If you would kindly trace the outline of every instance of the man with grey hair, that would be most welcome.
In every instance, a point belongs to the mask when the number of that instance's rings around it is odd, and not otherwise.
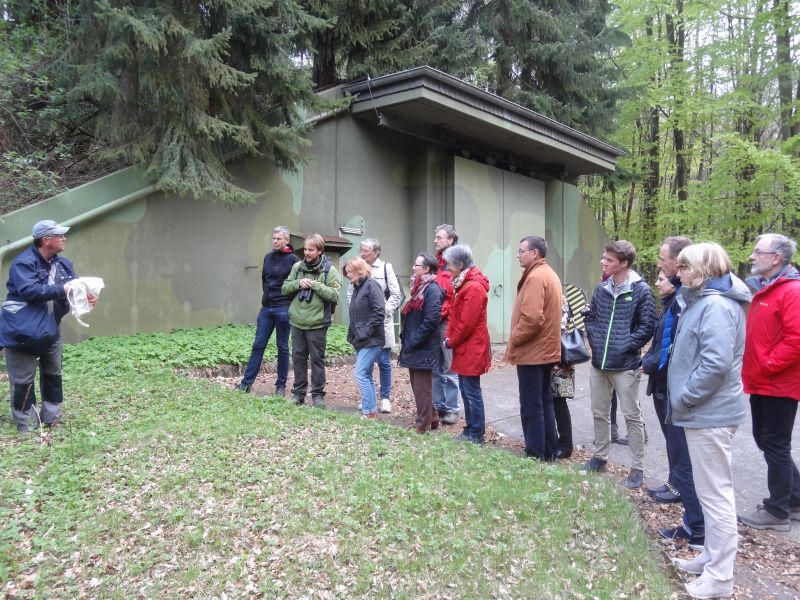
[[[449,366],[452,360],[452,349],[443,348],[443,359],[440,363],[441,367],[433,372],[433,396],[434,406],[443,424],[454,424],[458,421],[459,399],[459,393],[458,376],[450,370]],[[454,296],[451,273],[447,269],[443,254],[445,250],[458,243],[458,235],[454,226],[449,224],[441,224],[435,228],[433,241],[439,265],[436,275],[436,282],[446,294],[442,303],[440,333],[443,340],[447,327],[447,323]]]
[[[739,522],[754,529],[788,531],[791,527],[791,520],[800,521],[800,474],[791,454],[791,440],[800,394],[800,274],[790,261],[796,250],[796,243],[782,234],[768,233],[758,237],[755,248],[750,256],[752,277],[746,283],[755,291],[748,316],[742,374],[745,392],[750,394],[753,436],[758,447],[764,454],[767,465],[767,483],[769,494],[751,515],[738,515]]]
[[[381,259],[381,244],[379,240],[374,238],[365,238],[360,245],[360,257],[371,266],[371,276],[382,288],[385,301],[384,326],[384,346],[379,355],[377,360],[379,372],[380,386],[380,413],[391,413],[391,403],[390,399],[392,375],[391,362],[391,352],[395,343],[394,326],[394,314],[401,301],[401,293],[397,277],[391,264]],[[347,300],[349,305],[353,290],[352,283],[347,289]]]
[[[541,236],[531,235],[520,240],[517,256],[521,266],[524,270],[517,287],[517,292],[510,323],[510,332],[505,359],[517,368],[521,422],[524,436],[526,456],[552,462],[557,456],[557,434],[553,396],[551,390],[552,367],[561,360],[562,285],[559,278],[546,261],[547,243]]]
[[[243,377],[237,389],[244,392],[249,392],[260,370],[265,349],[274,330],[276,332],[277,358],[277,375],[275,384],[274,395],[284,397],[288,377],[289,357],[289,344],[290,327],[288,311],[291,298],[282,293],[281,288],[295,263],[300,260],[290,243],[290,233],[288,228],[279,225],[273,229],[272,238],[273,249],[264,256],[261,276],[262,286],[261,308],[257,317],[257,328],[249,360]]]
[[[72,280],[78,278],[71,261],[61,256],[69,228],[50,220],[36,222],[32,231],[33,244],[18,255],[10,266],[7,283],[8,293],[0,314],[0,343],[6,350],[6,364],[11,390],[12,420],[20,432],[30,432],[41,425],[54,426],[61,420],[63,397],[61,366],[62,358],[62,343],[60,333],[60,321],[70,311],[67,296]],[[40,374],[41,411],[36,409],[35,376],[38,367]],[[93,306],[96,298],[90,295],[89,301]]]

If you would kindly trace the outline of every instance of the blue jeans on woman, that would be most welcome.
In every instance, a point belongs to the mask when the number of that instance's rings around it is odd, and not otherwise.
[[[472,441],[480,444],[484,443],[485,425],[484,407],[480,382],[480,376],[467,376],[458,374],[460,392],[463,399],[465,417],[466,423],[462,435]]]
[[[289,363],[289,340],[290,328],[287,305],[272,307],[261,307],[257,319],[257,329],[250,357],[241,383],[245,385],[252,385],[260,370],[265,349],[274,330],[276,334],[277,351],[278,355],[277,362],[277,378],[275,388],[285,388],[287,380]]]
[[[354,377],[360,391],[361,399],[361,410],[362,414],[367,415],[376,412],[376,402],[375,387],[372,375],[374,365],[382,349],[380,346],[371,346],[357,350],[356,357],[356,362],[354,370]]]

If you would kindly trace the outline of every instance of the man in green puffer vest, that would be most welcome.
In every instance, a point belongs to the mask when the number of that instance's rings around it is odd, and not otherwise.
[[[304,245],[304,260],[295,264],[281,289],[283,294],[293,298],[289,308],[289,317],[292,333],[292,352],[294,379],[292,394],[295,404],[304,404],[308,388],[308,360],[311,359],[311,393],[313,406],[324,407],[326,377],[324,365],[327,333],[333,311],[338,300],[340,286],[339,275],[328,256],[324,254],[325,247],[322,235],[314,234],[306,239]]]

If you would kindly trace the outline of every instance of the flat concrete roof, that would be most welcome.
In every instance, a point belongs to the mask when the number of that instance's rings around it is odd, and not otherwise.
[[[349,110],[355,117],[448,147],[467,155],[493,157],[500,162],[512,164],[552,176],[569,178],[580,175],[613,171],[618,157],[625,153],[615,147],[494,94],[487,92],[431,67],[423,66],[369,80],[345,84],[341,88],[344,94],[356,97]]]

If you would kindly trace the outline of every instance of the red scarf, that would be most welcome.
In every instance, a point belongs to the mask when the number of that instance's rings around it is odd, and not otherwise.
[[[435,275],[430,273],[413,278],[410,292],[411,294],[411,298],[402,309],[402,313],[406,315],[413,310],[421,310],[424,300],[424,292],[428,286],[435,280]]]

